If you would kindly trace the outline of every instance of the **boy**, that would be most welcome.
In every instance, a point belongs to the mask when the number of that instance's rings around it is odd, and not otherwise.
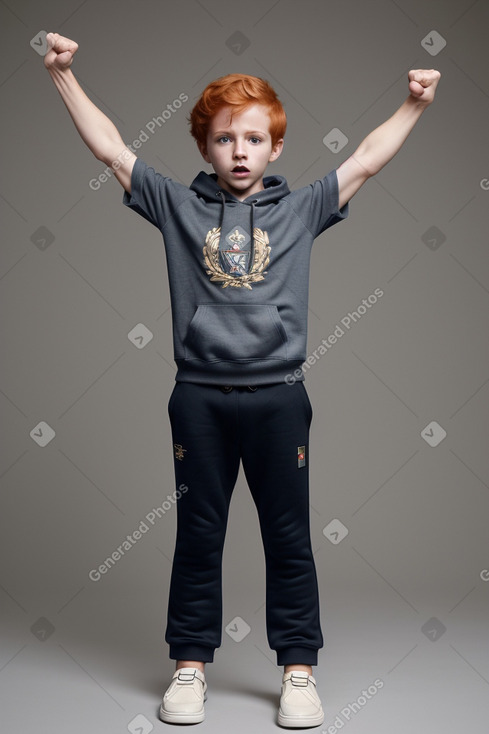
[[[279,158],[287,119],[275,92],[264,79],[232,73],[208,85],[190,114],[191,132],[205,161],[213,166],[214,174],[200,172],[189,188],[157,173],[125,146],[115,126],[83,93],[69,68],[78,44],[57,34],[48,34],[49,49],[44,61],[81,136],[96,158],[111,166],[124,189],[123,202],[161,230],[165,242],[172,308],[174,355],[178,370],[168,406],[174,449],[174,467],[177,486],[187,486],[177,502],[177,532],[170,587],[166,640],[177,666],[160,708],[160,719],[173,723],[196,723],[204,720],[205,666],[221,643],[222,604],[221,566],[229,504],[241,461],[257,509],[266,559],[266,617],[268,641],[284,670],[277,723],[290,728],[319,726],[325,719],[312,670],[323,642],[319,618],[318,586],[310,539],[308,485],[308,442],[312,411],[300,368],[306,357],[309,260],[312,243],[321,232],[348,216],[350,198],[397,153],[424,109],[432,102],[440,74],[434,70],[409,71],[409,96],[390,119],[371,133],[341,166],[313,184],[290,193],[283,176],[264,176],[267,164]],[[291,383],[290,374],[301,375]]]

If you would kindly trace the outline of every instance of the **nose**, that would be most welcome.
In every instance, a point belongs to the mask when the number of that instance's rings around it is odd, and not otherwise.
[[[235,142],[234,149],[234,157],[237,159],[245,158],[246,156],[246,151],[242,140],[238,138],[237,137]]]

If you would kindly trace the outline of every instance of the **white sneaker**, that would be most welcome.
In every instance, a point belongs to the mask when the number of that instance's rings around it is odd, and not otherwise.
[[[283,675],[282,686],[278,715],[278,724],[285,727],[296,728],[302,728],[319,726],[324,720],[324,714],[320,699],[317,693],[315,678],[304,671],[291,671]]]
[[[178,670],[173,674],[171,683],[165,693],[160,708],[160,720],[170,723],[198,723],[204,720],[204,704],[207,687],[204,674],[199,669],[185,667]]]

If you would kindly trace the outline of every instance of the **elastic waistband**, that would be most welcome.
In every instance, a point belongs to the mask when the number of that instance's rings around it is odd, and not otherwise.
[[[289,384],[305,380],[302,368],[303,359],[291,360],[264,360],[233,362],[218,361],[214,362],[204,362],[200,360],[175,359],[177,368],[176,381],[237,386],[276,384],[282,382]]]
[[[233,389],[242,390],[247,390],[251,392],[255,392],[258,388],[258,386],[248,385],[217,385],[216,387],[225,393],[230,393]]]

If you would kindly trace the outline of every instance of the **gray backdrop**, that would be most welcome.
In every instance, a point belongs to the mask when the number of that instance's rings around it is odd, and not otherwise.
[[[2,438],[0,524],[2,642],[0,650],[0,717],[6,732],[143,732],[164,730],[156,711],[174,667],[163,639],[176,519],[172,450],[166,404],[174,382],[168,285],[163,244],[159,231],[122,205],[122,189],[115,179],[99,179],[104,167],[84,146],[43,64],[43,31],[56,31],[80,43],[72,70],[93,101],[114,121],[127,144],[147,130],[138,155],[158,170],[188,185],[200,169],[208,170],[189,134],[186,116],[206,83],[236,70],[266,77],[276,87],[289,117],[284,154],[270,169],[286,176],[292,189],[303,186],[341,164],[364,137],[398,108],[408,94],[407,73],[410,68],[437,68],[443,73],[436,96],[397,157],[352,199],[349,219],[318,237],[312,252],[308,350],[336,332],[338,341],[306,371],[306,384],[314,409],[311,444],[311,529],[320,587],[324,646],[314,671],[325,710],[324,733],[482,732],[489,713],[488,609],[489,576],[488,353],[487,344],[489,285],[487,230],[489,202],[487,0],[254,0],[110,1],[10,0],[0,3],[2,140],[1,384]],[[223,561],[224,610],[222,646],[207,671],[209,694],[202,731],[272,731],[282,676],[265,636],[264,560],[256,512],[242,473],[233,496]],[[105,574],[92,574],[129,535],[130,547]],[[153,120],[182,93],[190,99],[158,125]]]

